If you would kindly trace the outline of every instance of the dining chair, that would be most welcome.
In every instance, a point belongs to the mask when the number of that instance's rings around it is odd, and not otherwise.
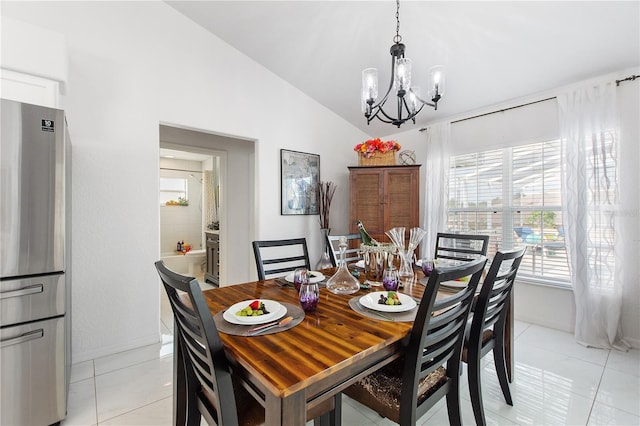
[[[305,238],[262,241],[252,241],[253,248],[258,276],[258,280],[264,280],[273,276],[281,276],[298,268],[302,268],[311,269],[306,240]]]
[[[345,390],[345,394],[376,411],[381,415],[401,425],[412,425],[441,399],[446,396],[447,407],[450,425],[461,425],[460,402],[459,398],[461,358],[465,328],[476,288],[486,263],[486,256],[452,267],[436,267],[430,275],[422,298],[420,302],[406,348],[402,351],[402,356],[357,382]],[[436,298],[441,282],[454,280],[471,275],[468,286],[462,288],[456,293],[436,301]]]
[[[482,256],[486,256],[488,250],[489,236],[482,235],[443,233],[438,233],[436,239],[436,245],[434,258],[457,260],[462,260],[467,261]]]
[[[360,254],[360,249],[361,235],[358,233],[354,234],[347,234],[345,236],[349,245],[345,253],[345,260],[347,264],[359,261],[363,258]],[[340,261],[340,256],[339,243],[341,236],[337,235],[327,235],[327,246],[330,252],[330,261],[334,267],[338,266],[338,262]]]
[[[184,368],[186,379],[186,403],[185,424],[191,426],[200,426],[202,416],[209,425],[228,426],[244,426],[263,425],[265,421],[265,411],[263,405],[251,395],[260,393],[254,389],[249,390],[238,380],[234,380],[218,331],[197,279],[175,273],[166,267],[162,261],[157,261],[155,265],[165,289],[173,312],[178,344],[182,350],[183,365],[174,364],[174,368]],[[315,426],[339,426],[341,421],[341,394],[339,394],[308,411],[308,420],[313,417]]]
[[[177,342],[183,353],[183,365],[174,364],[174,368],[181,368],[185,370],[186,382],[186,425],[200,425],[202,415],[209,425],[256,425],[264,423],[264,410],[242,385],[233,380],[229,364],[215,324],[205,301],[198,281],[194,278],[177,274],[166,267],[162,261],[154,263],[165,289],[173,312],[177,336]]]
[[[492,350],[495,367],[504,398],[508,405],[513,405],[507,374],[504,345],[507,315],[514,283],[519,266],[527,248],[523,247],[509,251],[497,251],[475,302],[471,318],[468,322],[465,337],[465,345],[462,354],[462,361],[468,363],[468,376],[469,390],[476,424],[482,426],[486,424],[483,407],[481,387],[481,358]]]

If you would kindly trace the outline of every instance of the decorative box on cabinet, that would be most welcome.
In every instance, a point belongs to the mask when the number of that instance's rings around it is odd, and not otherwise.
[[[409,238],[409,229],[413,227],[419,227],[419,202],[420,198],[419,189],[420,165],[410,166],[391,166],[349,167],[350,175],[350,232],[355,233],[359,232],[355,221],[361,220],[370,235],[381,243],[390,241],[384,232],[390,229],[401,226],[406,228],[405,238]]]
[[[206,263],[205,282],[209,282],[217,286],[219,285],[219,234],[216,232],[206,232]]]

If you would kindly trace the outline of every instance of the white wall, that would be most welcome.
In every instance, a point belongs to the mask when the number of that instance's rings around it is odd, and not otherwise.
[[[621,83],[617,90],[618,110],[621,130],[620,141],[620,192],[622,229],[629,239],[627,245],[622,251],[624,256],[622,262],[625,266],[625,274],[622,278],[624,286],[621,324],[624,337],[636,348],[640,347],[640,194],[636,183],[640,182],[640,127],[637,122],[640,115],[640,93],[638,81]],[[575,305],[573,293],[570,289],[539,285],[518,281],[515,295],[515,319],[573,332],[575,323]],[[426,135],[414,128],[385,138],[398,141],[404,149],[414,150],[419,163],[425,163],[425,153]],[[468,114],[469,117],[555,96],[568,88],[563,87],[521,99],[512,100],[507,104],[489,106],[481,110]],[[597,78],[607,78],[611,81],[640,73],[639,69],[632,69]],[[542,111],[543,104],[538,104],[531,111],[539,121],[542,115],[555,122],[548,110]],[[476,150],[491,149],[504,144],[504,135],[496,135],[497,140],[490,146],[478,146]],[[428,176],[428,170],[421,170],[421,189]],[[557,131],[557,123],[552,123],[545,128]],[[456,147],[462,151],[471,152],[471,146]],[[466,117],[462,116],[449,118],[453,121]],[[492,130],[493,126],[488,126],[486,130]],[[537,136],[543,137],[544,131]],[[577,86],[585,82],[576,82]]]
[[[157,197],[159,169],[159,123],[167,123],[255,141],[256,224],[241,224],[259,239],[308,236],[312,260],[319,256],[321,247],[318,216],[279,216],[279,150],[283,148],[321,154],[321,180],[333,180],[339,185],[331,216],[336,228],[348,229],[348,164],[356,164],[352,147],[367,136],[161,2],[2,2],[2,40],[17,44],[17,50],[33,48],[33,44],[22,44],[21,29],[3,25],[7,16],[63,35],[68,51],[68,78],[62,104],[67,113],[73,147],[73,361],[77,362],[158,341],[160,284],[152,263],[159,258],[159,218]],[[38,62],[34,69],[45,76],[50,63]],[[237,248],[249,260],[250,246]],[[131,250],[120,250],[123,240],[129,242]],[[256,271],[243,271],[247,278]],[[242,217],[232,211],[229,217]],[[45,39],[35,45],[46,45]]]

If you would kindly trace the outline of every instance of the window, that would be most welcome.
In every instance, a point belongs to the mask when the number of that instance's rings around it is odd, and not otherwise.
[[[159,199],[160,205],[188,205],[187,196],[187,178],[178,178],[160,177],[160,188]]]
[[[449,232],[457,232],[490,235],[490,242],[488,255],[491,259],[500,248],[506,250],[524,245],[528,247],[519,270],[519,277],[551,283],[570,284],[570,279],[562,225],[561,190],[561,146],[559,140],[545,142],[451,157],[449,177],[448,224]]]

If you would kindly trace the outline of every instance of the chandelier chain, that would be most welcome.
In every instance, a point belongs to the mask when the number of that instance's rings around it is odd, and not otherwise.
[[[396,0],[397,5],[396,16],[397,25],[396,28],[396,35],[393,40],[394,40],[394,43],[399,43],[402,41],[402,37],[399,34],[399,29],[400,25],[399,18],[399,6],[400,8],[399,0]]]

